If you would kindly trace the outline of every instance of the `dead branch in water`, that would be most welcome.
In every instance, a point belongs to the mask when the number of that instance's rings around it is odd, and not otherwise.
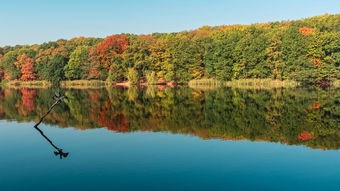
[[[34,125],[34,128],[49,142],[51,146],[55,148],[57,151],[54,152],[55,155],[59,155],[60,157],[61,160],[62,158],[63,157],[67,157],[69,153],[66,153],[61,149],[55,145],[53,143],[43,132],[38,126],[39,126],[47,115],[52,111],[55,106],[61,103],[63,99],[68,98],[65,96],[61,96],[59,97],[55,97],[53,98],[57,100],[56,101],[49,109],[40,119],[39,122]]]

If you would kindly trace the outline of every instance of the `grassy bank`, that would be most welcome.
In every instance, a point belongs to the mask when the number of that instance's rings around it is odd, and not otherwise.
[[[280,88],[289,88],[298,86],[300,84],[297,82],[288,80],[282,81],[283,80],[263,79],[243,79],[231,81],[224,82],[216,80],[210,79],[202,79],[200,80],[193,80],[189,82],[189,86],[193,88],[204,89],[210,89],[215,88],[220,86],[224,86],[240,88],[249,89],[261,89]]]
[[[102,88],[108,85],[109,85],[106,81],[96,80],[75,80],[71,81],[63,81],[60,83],[61,87],[71,89],[89,89],[98,88]]]
[[[224,86],[240,88],[247,89],[260,89],[283,88],[290,88],[298,86],[299,84],[298,82],[287,80],[281,81],[283,80],[261,79],[245,79],[230,81],[225,82],[212,79],[202,79],[198,80],[193,80],[188,83],[189,87],[197,89],[201,89],[206,90],[213,89],[217,87]],[[126,83],[113,83],[111,84],[105,81],[97,80],[75,80],[71,81],[63,81],[59,84],[62,88],[73,89],[85,89],[102,88],[108,86],[129,86],[129,84],[125,82]],[[23,81],[16,80],[12,81],[2,81],[0,85],[11,88],[47,88],[52,85],[49,81]],[[331,86],[340,87],[340,79],[331,83]],[[148,86],[148,83],[142,83],[143,86]]]
[[[46,81],[24,81],[14,80],[12,81],[2,81],[1,84],[3,86],[11,88],[47,88],[51,86],[52,84],[50,82]]]

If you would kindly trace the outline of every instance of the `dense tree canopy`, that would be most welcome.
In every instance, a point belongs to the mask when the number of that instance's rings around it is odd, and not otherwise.
[[[300,20],[247,25],[216,26],[216,27],[205,26],[195,30],[176,33],[156,33],[149,35],[141,35],[123,34],[109,36],[103,39],[82,37],[45,43],[40,45],[22,46],[23,45],[0,47],[0,79],[17,80],[47,80],[57,82],[63,80],[96,79],[105,80],[112,82],[119,82],[129,80],[133,75],[134,83],[138,82],[147,81],[147,75],[152,73],[152,80],[185,83],[191,80],[207,78],[225,81],[253,78],[267,78],[283,80],[291,79],[310,84],[327,84],[340,78],[340,14],[334,15],[323,15]],[[29,62],[22,59],[24,55],[29,58]]]
[[[71,53],[70,58],[70,60],[69,60],[67,65],[64,67],[65,75],[66,78],[71,80],[86,79],[87,75],[90,65],[89,61],[90,61],[89,47],[87,46],[79,46]]]

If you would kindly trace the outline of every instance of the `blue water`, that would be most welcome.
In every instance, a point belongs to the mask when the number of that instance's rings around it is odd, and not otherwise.
[[[40,128],[52,141],[70,155],[62,160],[53,154],[54,149],[48,143],[33,127],[34,123],[26,123],[10,122],[2,120],[0,124],[0,191],[31,190],[37,191],[42,190],[310,190],[340,190],[340,152],[336,150],[328,150],[312,149],[305,146],[290,146],[279,143],[218,140],[213,139],[204,140],[194,136],[176,134],[148,132],[115,133],[102,128],[98,129],[78,130],[71,128],[62,128],[42,124]]]

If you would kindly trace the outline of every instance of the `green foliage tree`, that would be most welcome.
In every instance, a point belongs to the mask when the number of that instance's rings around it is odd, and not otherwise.
[[[7,79],[12,80],[17,79],[19,78],[21,74],[21,70],[20,66],[16,65],[15,64],[16,60],[17,62],[18,52],[16,51],[11,51],[6,54],[5,54],[1,60],[1,65],[4,71],[4,72],[7,77]]]
[[[282,46],[282,42],[280,37],[280,33],[276,34],[274,34],[271,40],[270,44],[266,49],[265,53],[267,57],[266,61],[271,73],[269,76],[273,79],[278,79],[282,80],[283,78],[283,61]]]
[[[156,42],[156,39],[150,35],[129,35],[129,46],[124,50],[123,59],[123,63],[124,67],[129,68],[133,68],[137,71],[139,76],[144,79],[144,71],[150,70],[151,64],[149,57],[151,53],[151,48],[152,44]]]
[[[79,46],[74,50],[70,56],[70,60],[69,60],[67,65],[64,68],[65,75],[66,79],[72,80],[85,79],[88,73],[88,69],[87,67],[89,64],[90,58],[89,51],[89,47],[85,46]]]
[[[58,54],[57,54],[48,61],[46,66],[41,70],[40,74],[42,78],[47,80],[57,85],[61,80],[65,79],[64,74],[64,68],[67,63],[67,58],[62,55]]]
[[[210,78],[214,78],[218,80],[229,81],[233,79],[233,71],[235,59],[233,53],[235,50],[237,43],[242,39],[243,35],[242,31],[238,30],[234,30],[232,31],[223,31],[215,33],[212,37],[213,41],[209,44],[208,44],[206,49],[204,62],[207,69],[208,75]]]

